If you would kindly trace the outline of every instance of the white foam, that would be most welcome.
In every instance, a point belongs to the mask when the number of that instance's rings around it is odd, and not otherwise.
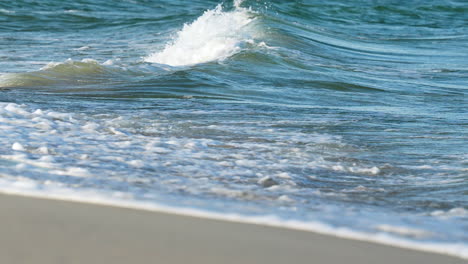
[[[26,115],[29,113],[26,111],[18,105],[16,104],[10,103],[6,105],[4,109],[9,112],[12,113],[19,115]]]
[[[70,168],[65,168],[65,172],[63,169],[54,171],[51,172],[54,173],[58,175],[64,175],[76,177],[83,177],[83,178],[87,177],[91,177],[91,174],[86,169],[77,167],[68,167]]]
[[[236,8],[239,8],[241,4],[242,4],[244,0],[234,0],[233,3]]]
[[[91,47],[89,46],[82,46],[82,47],[74,49],[74,50],[78,51],[82,51],[91,49]]]
[[[371,175],[376,175],[380,173],[382,171],[377,167],[376,166],[370,167],[359,167],[355,164],[352,165],[354,166],[344,166],[340,164],[336,165],[331,166],[331,169],[336,171],[347,172],[362,174]]]
[[[0,9],[0,13],[11,14],[15,13],[15,11],[13,11],[5,9]]]
[[[175,66],[182,66],[193,65],[213,61],[218,61],[229,57],[240,51],[242,45],[253,37],[253,31],[247,27],[254,19],[248,9],[239,7],[242,1],[234,1],[235,10],[231,11],[224,11],[220,4],[214,9],[205,11],[203,15],[190,24],[185,24],[183,28],[177,34],[174,40],[167,44],[163,50],[155,53],[147,57],[144,61]]]
[[[430,215],[439,217],[443,218],[462,217],[468,217],[468,210],[464,209],[466,208],[456,207],[458,208],[453,208],[447,211],[439,210],[437,210],[431,213]]]
[[[429,237],[433,235],[431,232],[425,230],[407,227],[401,226],[396,226],[383,224],[375,227],[378,230],[386,232],[393,233],[404,236],[412,237],[421,238]]]
[[[339,138],[310,133],[302,134],[278,130],[267,143],[263,140],[267,126],[262,129],[258,124],[241,126],[225,124],[211,127],[223,132],[249,134],[249,140],[234,140],[214,138],[201,138],[186,136],[175,137],[172,131],[176,128],[179,134],[192,133],[193,126],[187,132],[180,128],[187,127],[187,120],[172,120],[168,125],[165,119],[153,118],[153,112],[123,113],[116,116],[103,114],[95,115],[86,115],[79,113],[65,113],[23,105],[0,103],[0,136],[1,148],[0,192],[128,207],[250,223],[254,223],[312,231],[327,234],[449,254],[468,257],[468,245],[457,237],[459,244],[443,242],[430,244],[414,240],[416,232],[395,228],[367,229],[375,225],[376,221],[364,221],[365,228],[359,223],[347,223],[346,219],[357,220],[357,216],[350,217],[330,213],[323,218],[317,213],[313,215],[323,221],[333,220],[338,215],[345,220],[329,221],[335,225],[350,226],[349,229],[341,229],[315,222],[287,221],[278,217],[256,217],[202,211],[197,209],[177,208],[157,204],[165,201],[164,192],[175,193],[179,191],[192,195],[205,194],[216,197],[247,201],[265,201],[288,210],[302,210],[301,203],[305,175],[295,172],[302,169],[314,169],[360,173],[369,176],[374,174],[374,164],[360,161],[351,164],[342,160],[326,160],[314,153],[324,145],[343,146]],[[362,192],[379,190],[359,186],[348,191],[330,192],[318,190],[307,197],[346,196],[351,192]],[[25,151],[14,151],[11,146],[16,142],[24,147]],[[463,208],[446,213],[457,215],[464,214]],[[130,182],[150,182],[140,189],[141,184],[131,185]],[[430,224],[416,227],[430,231]],[[390,220],[378,224],[388,223],[403,226],[400,222],[395,223]],[[320,176],[309,175],[310,179],[320,180]],[[163,189],[161,198],[157,196],[161,194],[152,188]],[[356,231],[351,228],[369,230],[365,233]],[[183,113],[191,109],[171,110]],[[125,190],[118,194],[112,190]],[[85,189],[94,185],[94,190]],[[265,210],[265,214],[276,211]],[[145,116],[151,113],[151,120]],[[207,114],[200,110],[198,114]]]
[[[20,143],[16,142],[12,145],[12,150],[20,151],[24,151],[25,150],[24,148]]]
[[[92,59],[84,59],[80,61],[75,61],[69,58],[64,62],[51,62],[46,65],[39,70],[49,70],[51,69],[60,70],[59,66],[64,68],[67,67],[71,67],[75,69],[79,69],[79,68],[83,69],[92,70],[93,69],[89,66],[94,66],[98,68],[100,64],[96,60]]]

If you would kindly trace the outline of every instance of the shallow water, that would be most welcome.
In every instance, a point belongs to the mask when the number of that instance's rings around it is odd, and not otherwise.
[[[117,3],[84,0],[71,3],[53,0],[38,2],[22,0],[0,4],[0,187],[2,191],[68,198],[72,195],[86,201],[92,196],[104,200],[192,209],[224,215],[237,214],[240,218],[272,216],[280,223],[323,223],[337,232],[345,229],[375,237],[383,235],[417,245],[431,245],[449,254],[468,257],[468,169],[466,97],[468,82],[468,5],[462,1],[376,1],[371,4],[367,1],[241,1],[221,3],[217,1],[124,1]]]

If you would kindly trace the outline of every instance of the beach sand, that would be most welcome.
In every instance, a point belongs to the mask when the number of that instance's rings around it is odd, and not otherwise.
[[[378,263],[414,263],[435,264],[468,263],[464,260],[447,256],[398,248],[366,242],[344,239],[307,232],[264,226],[206,219],[162,213],[81,203],[6,195],[0,195],[1,216],[0,235],[0,263],[11,264],[60,264],[77,263],[81,264],[98,263],[126,264],[143,263],[219,264],[228,263],[345,263],[349,264]]]

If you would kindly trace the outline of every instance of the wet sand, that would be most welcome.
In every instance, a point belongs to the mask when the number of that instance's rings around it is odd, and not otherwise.
[[[269,263],[338,263],[358,264],[368,263],[390,264],[400,263],[443,264],[468,263],[464,260],[448,256],[404,249],[366,242],[344,239],[307,232],[249,224],[237,223],[162,213],[90,204],[6,195],[0,195],[1,218],[0,233],[0,263],[17,264],[69,264],[110,263],[114,264],[157,263],[167,264],[174,263],[212,264],[237,263]]]

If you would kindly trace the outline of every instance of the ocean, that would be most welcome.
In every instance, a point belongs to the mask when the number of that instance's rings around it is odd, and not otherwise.
[[[168,1],[130,0],[114,1],[92,0],[63,1],[55,0],[0,1],[0,192],[162,211],[292,228],[448,254],[468,259],[468,2],[460,0],[396,1],[389,0],[273,1]]]

